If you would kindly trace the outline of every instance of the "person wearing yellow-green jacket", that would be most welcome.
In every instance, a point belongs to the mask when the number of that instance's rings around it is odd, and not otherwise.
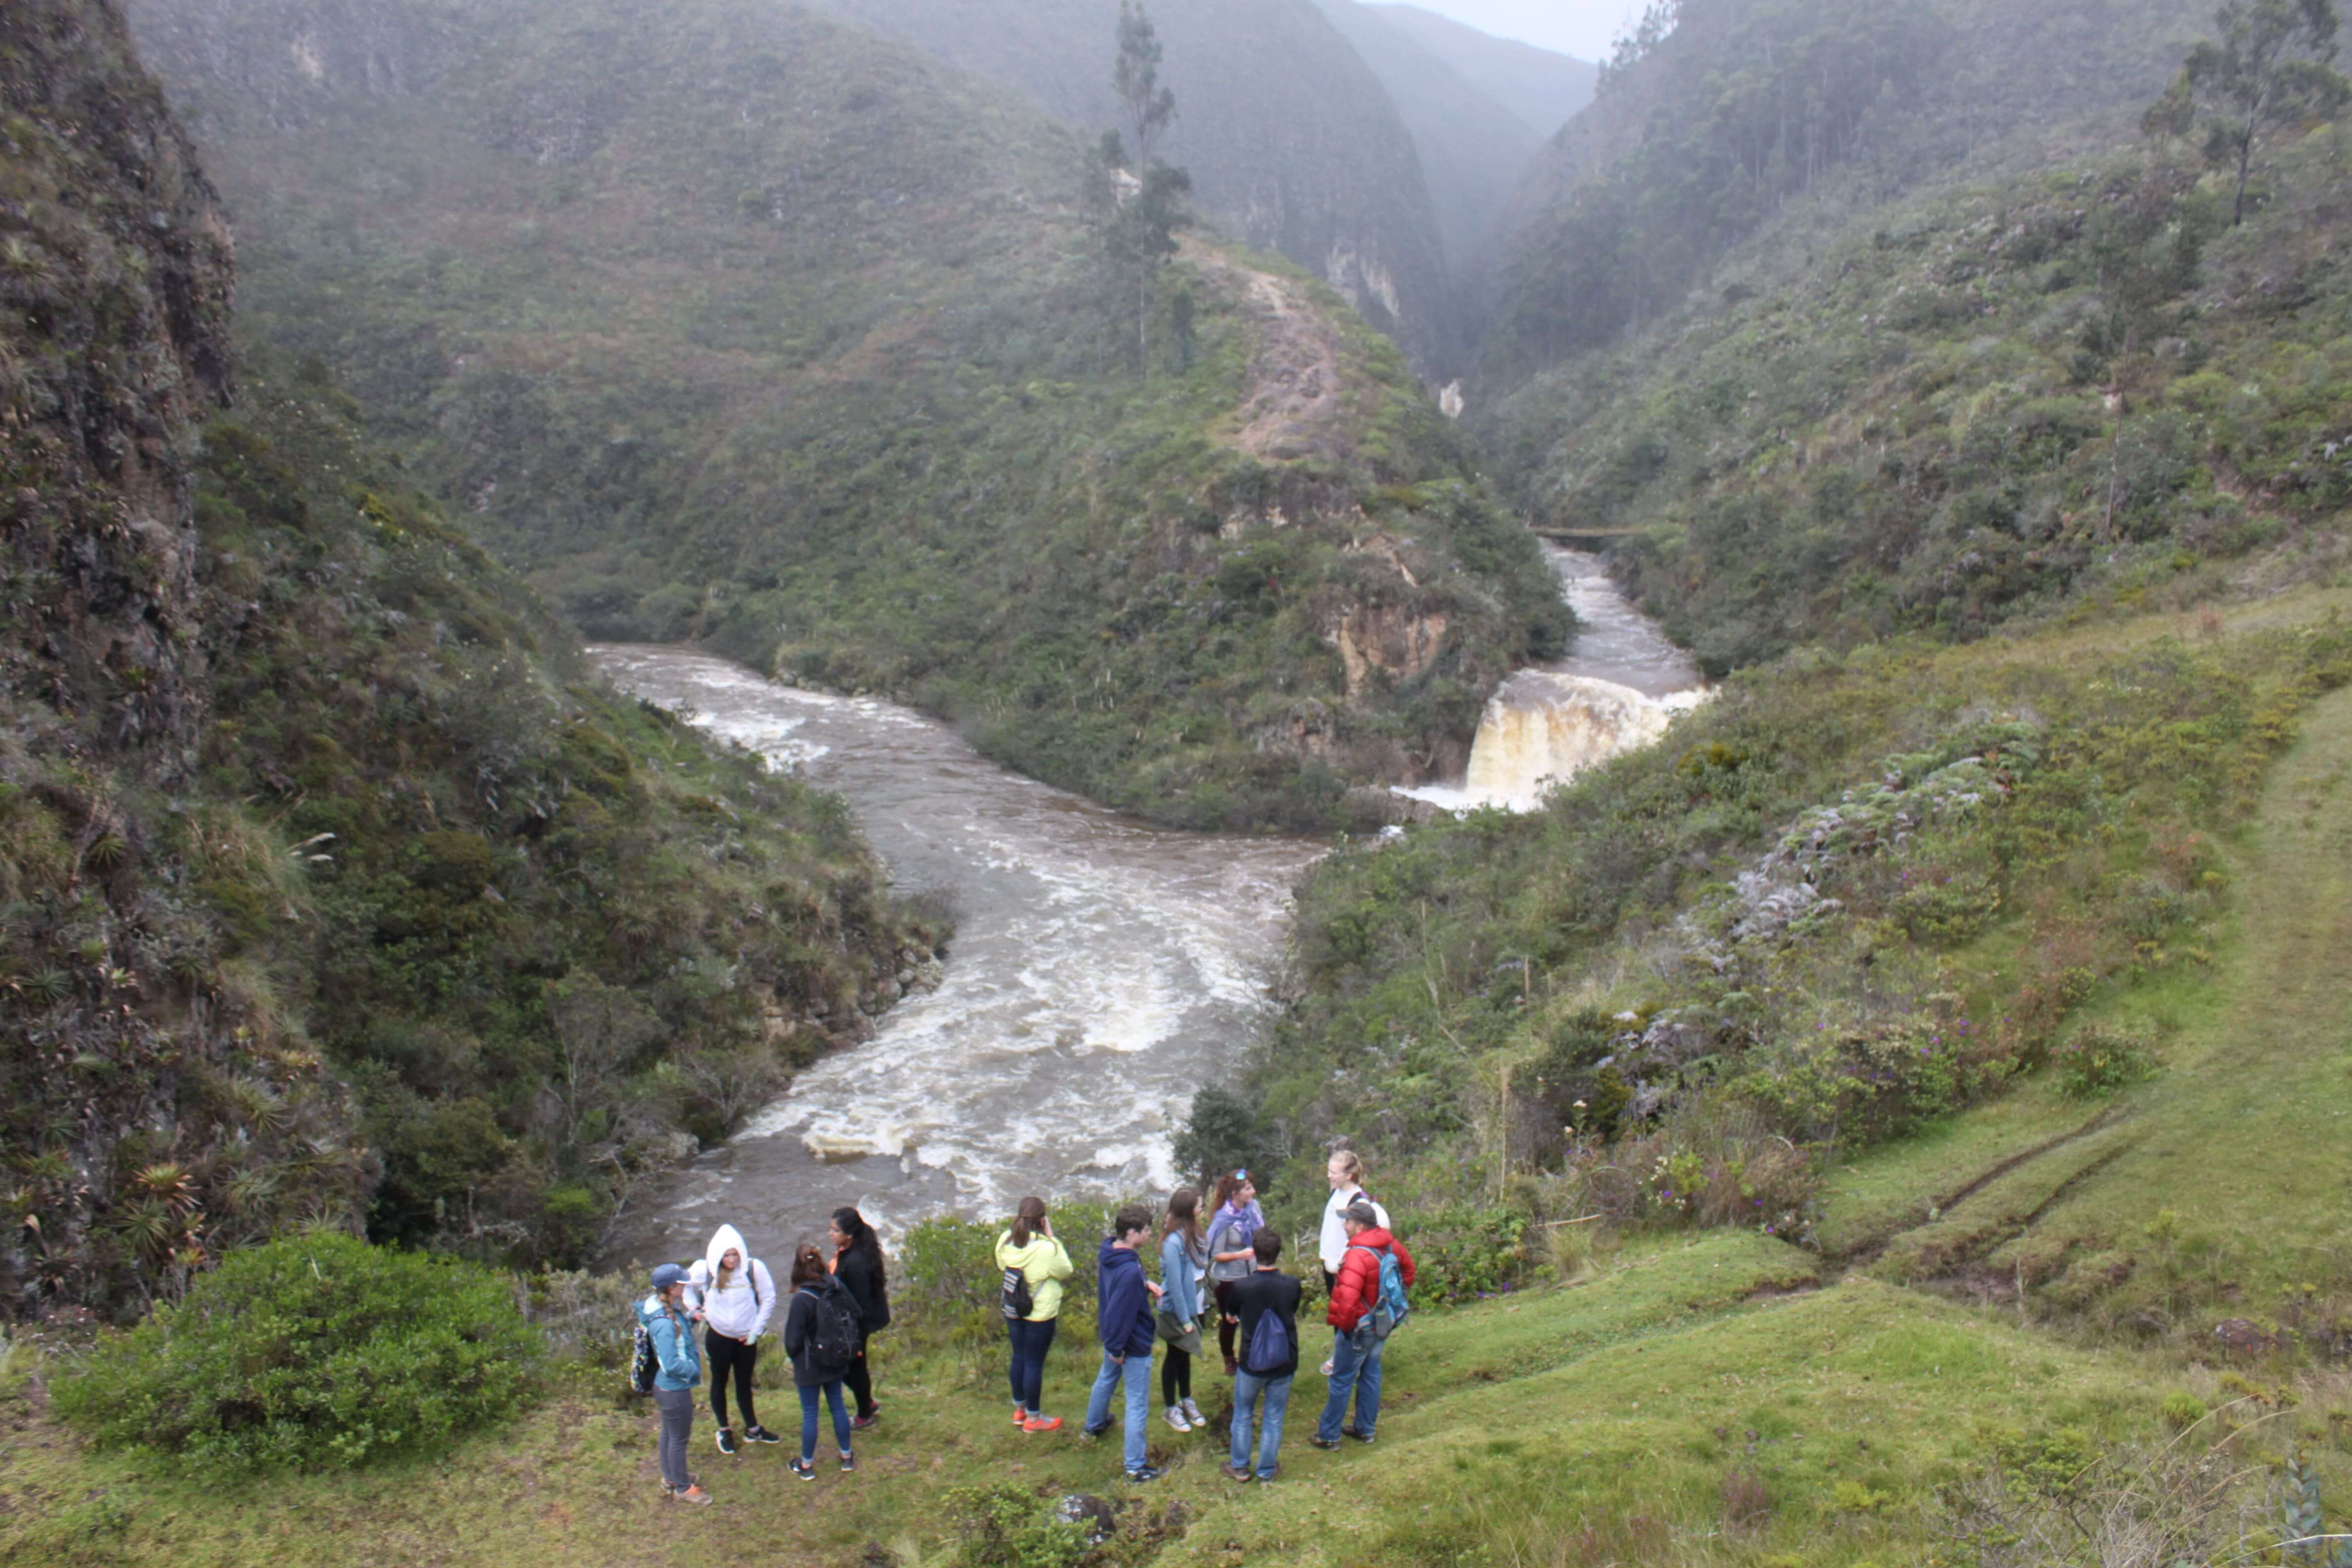
[[[1041,1405],[1045,1363],[1055,1333],[1065,1282],[1074,1270],[1064,1246],[1053,1234],[1045,1202],[1034,1194],[1020,1201],[1013,1226],[997,1239],[994,1257],[1003,1278],[1003,1309],[1011,1347],[1010,1377],[1015,1425],[1027,1433],[1051,1432],[1061,1427],[1061,1418],[1043,1415]]]

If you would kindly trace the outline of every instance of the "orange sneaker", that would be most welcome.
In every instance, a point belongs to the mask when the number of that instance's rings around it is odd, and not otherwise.
[[[1059,1429],[1063,1424],[1061,1417],[1039,1415],[1024,1420],[1022,1430],[1025,1433],[1045,1433]]]
[[[1013,1423],[1017,1426],[1024,1426],[1029,1417],[1024,1406],[1015,1404],[1013,1407],[1012,1417]]]
[[[698,1504],[709,1504],[713,1500],[712,1496],[696,1485],[689,1485],[685,1490],[672,1492],[671,1497],[680,1502]]]

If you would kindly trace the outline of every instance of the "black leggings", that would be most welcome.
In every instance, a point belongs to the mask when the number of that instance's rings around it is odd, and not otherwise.
[[[871,1377],[866,1348],[862,1343],[843,1376],[844,1387],[856,1397],[856,1414],[859,1418],[870,1417],[875,1412],[876,1406],[873,1395]]]
[[[1167,1344],[1162,1361],[1161,1374],[1161,1390],[1164,1403],[1171,1407],[1192,1394],[1192,1370],[1193,1356],[1171,1344]]]
[[[1236,1359],[1234,1351],[1237,1324],[1226,1314],[1226,1304],[1232,1281],[1218,1281],[1213,1284],[1213,1297],[1218,1308],[1218,1339],[1223,1358],[1229,1366],[1234,1364]]]
[[[747,1428],[758,1425],[753,1401],[753,1377],[758,1353],[758,1343],[732,1338],[708,1328],[705,1342],[710,1367],[710,1403],[717,1424],[723,1428],[729,1426],[727,1392],[730,1370],[734,1379],[736,1396]]]

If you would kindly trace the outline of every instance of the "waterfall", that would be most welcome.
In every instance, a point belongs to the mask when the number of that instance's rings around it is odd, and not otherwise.
[[[1488,700],[1475,736],[1465,782],[1400,792],[1450,810],[1495,805],[1522,811],[1537,808],[1545,794],[1592,765],[1661,739],[1674,717],[1709,696],[1687,658],[1616,591],[1597,557],[1548,546],[1547,554],[1580,625],[1569,658],[1553,666],[1520,670],[1507,679]]]
[[[1533,669],[1517,672],[1490,698],[1475,740],[1465,789],[1476,802],[1531,810],[1549,789],[1571,779],[1584,768],[1658,739],[1666,730],[1672,711],[1666,701],[1648,697],[1633,689],[1598,678]]]

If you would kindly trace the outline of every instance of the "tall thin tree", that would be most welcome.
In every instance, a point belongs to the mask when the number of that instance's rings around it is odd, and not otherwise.
[[[2232,227],[2243,221],[2251,170],[2257,147],[2272,131],[2333,113],[2352,97],[2352,85],[2335,68],[2338,18],[2335,0],[2228,0],[2215,15],[2220,38],[2200,43],[2189,57],[2172,89],[2148,112],[2147,129],[2188,137],[2200,110],[2207,115],[2205,154],[2216,166],[2234,166],[2235,186]]]

